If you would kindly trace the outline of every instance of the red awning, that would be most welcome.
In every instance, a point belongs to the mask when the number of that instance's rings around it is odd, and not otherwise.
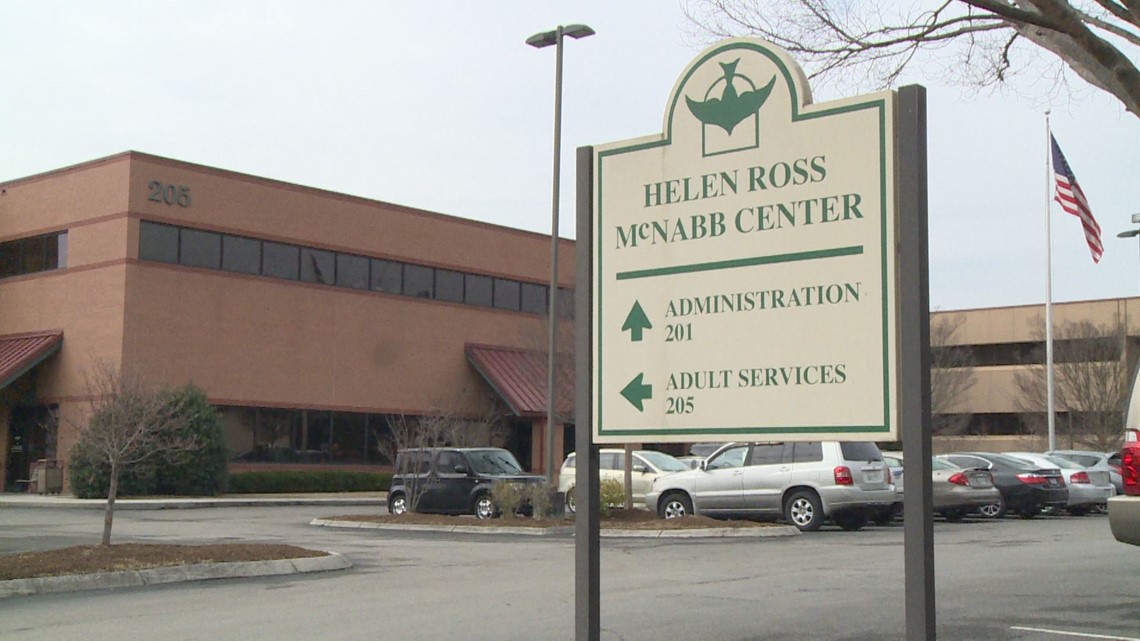
[[[499,346],[467,344],[465,348],[467,359],[509,407],[515,415],[534,418],[546,416],[548,370],[546,352]],[[556,366],[556,412],[563,416],[572,416],[574,408],[574,379],[573,354],[560,354]]]
[[[62,330],[50,330],[52,331],[33,332],[0,336],[0,390],[7,386],[58,350],[62,344],[63,336]]]

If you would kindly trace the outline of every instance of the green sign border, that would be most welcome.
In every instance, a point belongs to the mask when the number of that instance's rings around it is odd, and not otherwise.
[[[668,128],[663,139],[597,152],[596,175],[596,195],[597,211],[594,219],[596,270],[594,281],[598,303],[594,312],[597,347],[597,360],[593,369],[597,380],[595,433],[600,437],[735,434],[743,435],[845,433],[891,434],[891,396],[890,380],[893,373],[889,356],[889,324],[893,314],[888,303],[889,282],[887,264],[888,251],[893,251],[887,233],[890,212],[887,208],[888,187],[893,186],[887,174],[886,97],[807,113],[800,113],[796,85],[791,72],[776,53],[758,43],[734,41],[709,51],[694,64],[679,84],[669,107]],[[606,157],[671,145],[674,115],[683,90],[693,73],[713,57],[736,48],[758,52],[771,60],[783,76],[789,89],[793,123],[868,109],[878,110],[880,142],[880,224],[882,301],[883,387],[883,421],[881,425],[792,426],[766,427],[707,427],[663,430],[659,428],[608,429],[602,424],[604,383],[602,375],[603,333],[601,327],[603,291],[602,273],[603,217],[602,197]],[[851,255],[862,252],[862,247],[858,247],[858,253],[846,248],[803,253],[821,255],[789,258],[763,257],[697,265],[666,267],[616,275],[619,280],[780,262],[817,259],[835,255]]]

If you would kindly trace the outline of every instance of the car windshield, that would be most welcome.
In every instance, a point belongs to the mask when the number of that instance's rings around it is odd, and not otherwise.
[[[682,471],[689,470],[689,466],[669,454],[655,451],[638,451],[637,454],[661,471],[666,472]]]
[[[487,475],[512,475],[524,473],[521,466],[509,451],[503,450],[489,449],[485,450],[473,450],[466,452],[471,465],[476,473]]]

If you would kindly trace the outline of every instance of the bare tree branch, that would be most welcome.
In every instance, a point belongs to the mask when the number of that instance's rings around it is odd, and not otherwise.
[[[1060,0],[948,0],[897,7],[875,2],[851,3],[835,0],[783,0],[764,4],[754,0],[687,0],[685,14],[700,33],[718,38],[738,35],[759,36],[801,58],[809,78],[831,78],[843,83],[861,84],[858,73],[878,88],[892,86],[917,59],[919,51],[954,47],[966,65],[947,65],[951,74],[979,80],[983,86],[1010,82],[1016,55],[1023,65],[1034,58],[1023,53],[1051,54],[1086,82],[1116,97],[1127,110],[1140,117],[1140,73],[1135,62],[1140,44],[1140,0],[1092,0],[1081,5]]]

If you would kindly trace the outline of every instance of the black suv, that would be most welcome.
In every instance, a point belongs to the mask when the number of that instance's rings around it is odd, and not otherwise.
[[[493,484],[500,481],[539,483],[546,481],[544,477],[525,473],[512,453],[502,448],[448,448],[420,448],[400,450],[397,455],[396,472],[392,479],[388,497],[389,513],[396,515],[410,511],[451,515],[472,514],[481,519],[492,518],[498,514],[490,493]]]

